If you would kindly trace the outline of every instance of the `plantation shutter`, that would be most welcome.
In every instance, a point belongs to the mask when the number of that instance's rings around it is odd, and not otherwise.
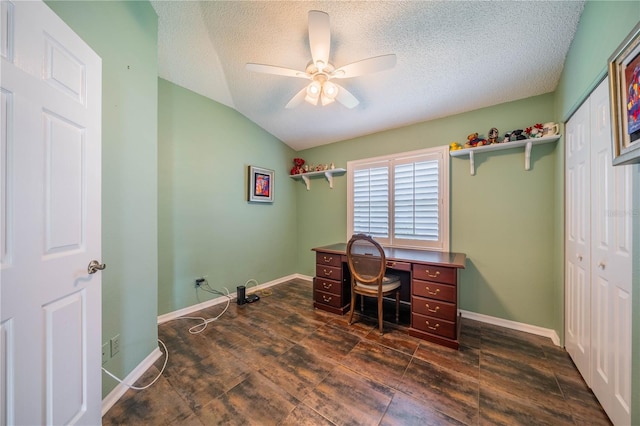
[[[429,241],[438,241],[440,237],[439,232],[439,162],[436,158],[431,160],[411,161],[394,165],[394,239]]]
[[[353,233],[362,233],[379,238],[389,238],[389,169],[388,165],[374,167],[358,169],[354,171],[353,188]]]
[[[381,245],[393,247],[422,248],[432,250],[449,250],[449,151],[448,146],[427,149],[347,162],[347,241],[354,234],[361,233],[372,235]]]

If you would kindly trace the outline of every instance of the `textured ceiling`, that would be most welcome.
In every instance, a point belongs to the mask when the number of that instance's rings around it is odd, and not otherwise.
[[[322,1],[151,1],[159,17],[159,76],[235,109],[293,148],[298,150],[554,91],[584,6],[584,1],[390,1],[386,2]],[[351,110],[335,102],[325,107],[304,104],[294,109],[284,109],[287,102],[309,82],[304,79],[248,72],[245,63],[253,62],[304,70],[311,57],[308,44],[308,10],[324,10],[330,15],[331,35],[330,61],[336,68],[369,57],[392,53],[397,55],[397,67],[387,71],[341,80],[343,86],[359,99],[360,104]]]

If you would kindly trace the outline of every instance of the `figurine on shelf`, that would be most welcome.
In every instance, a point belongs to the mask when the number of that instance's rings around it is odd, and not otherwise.
[[[489,130],[488,135],[488,144],[495,144],[500,143],[499,139],[499,132],[497,128],[494,127]]]
[[[463,147],[459,144],[457,142],[454,142],[450,143],[450,151],[454,151],[461,150]]]
[[[544,126],[540,123],[538,123],[534,125],[534,126],[526,128],[525,131],[529,138],[539,138],[543,136],[543,132]]]
[[[527,139],[526,135],[522,129],[517,129],[519,130],[514,130],[505,134],[503,141],[504,142],[523,140]]]
[[[290,174],[293,175],[301,174],[305,172],[305,170],[303,166],[305,165],[305,160],[301,158],[295,158],[293,159],[294,165],[292,169],[291,168]]]
[[[465,148],[468,148],[482,146],[487,144],[487,140],[479,137],[478,133],[472,133],[474,134],[469,134],[467,137],[467,141],[465,144]]]

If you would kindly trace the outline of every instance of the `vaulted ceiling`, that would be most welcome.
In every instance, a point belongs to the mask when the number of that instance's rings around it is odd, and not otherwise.
[[[151,1],[159,17],[159,73],[160,77],[235,109],[294,149],[298,150],[550,92],[555,90],[584,5],[583,1],[233,1]],[[249,72],[244,65],[251,62],[304,70],[311,59],[308,31],[308,13],[311,9],[323,11],[330,15],[331,41],[330,61],[336,68],[369,57],[392,53],[397,54],[397,64],[393,69],[341,80],[341,84],[361,102],[352,110],[336,102],[326,106],[314,106],[304,102],[294,109],[284,109],[290,99],[309,83],[303,79]]]

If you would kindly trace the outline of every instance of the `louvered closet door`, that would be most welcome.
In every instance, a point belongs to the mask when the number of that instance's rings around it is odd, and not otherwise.
[[[565,346],[586,382],[590,384],[590,276],[590,192],[589,99],[571,118],[566,127],[565,145],[566,149],[565,200],[565,235]]]

